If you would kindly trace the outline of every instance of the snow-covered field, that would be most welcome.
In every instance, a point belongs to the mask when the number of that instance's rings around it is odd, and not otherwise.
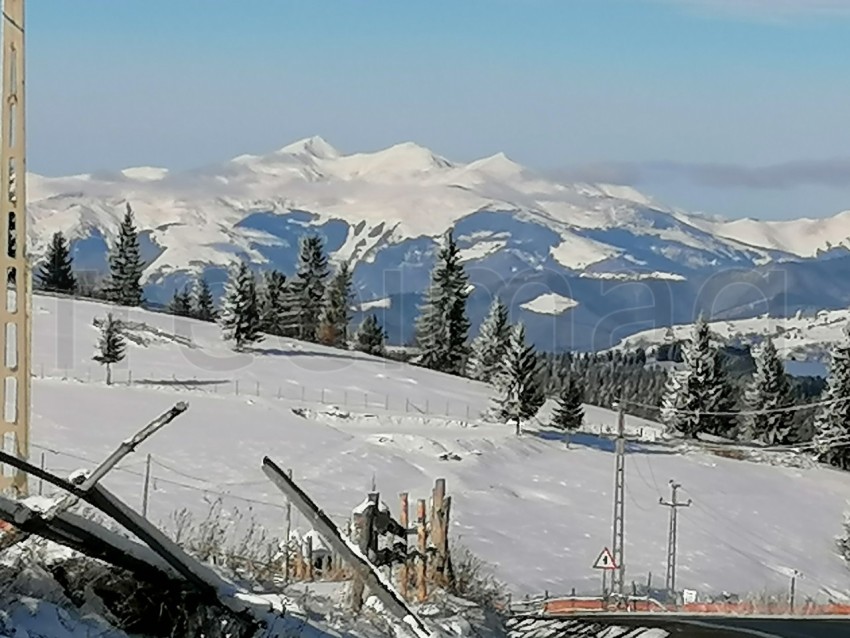
[[[590,567],[611,536],[613,461],[611,442],[589,434],[577,435],[568,450],[556,434],[541,426],[515,438],[512,426],[484,423],[479,414],[488,406],[489,387],[390,361],[269,337],[254,356],[234,354],[222,343],[216,326],[165,315],[115,308],[115,314],[136,323],[127,359],[116,369],[117,386],[105,387],[102,372],[91,359],[98,332],[92,321],[108,309],[96,303],[37,296],[34,301],[33,459],[43,454],[48,469],[67,471],[90,466],[134,430],[180,400],[188,400],[190,409],[108,476],[105,483],[135,506],[141,502],[145,453],[153,454],[153,479],[149,513],[154,520],[166,521],[173,510],[184,507],[203,512],[212,498],[223,495],[226,504],[251,509],[267,527],[283,531],[285,501],[259,470],[264,454],[292,470],[295,478],[331,516],[342,522],[374,482],[395,512],[399,492],[409,491],[412,499],[427,498],[436,477],[445,477],[454,500],[452,537],[493,565],[498,576],[518,594],[598,591],[601,575]],[[681,512],[678,585],[706,592],[784,590],[794,567],[804,574],[798,588],[810,595],[823,590],[850,591],[850,572],[833,549],[850,489],[850,476],[826,469],[792,469],[732,460],[702,453],[678,454],[660,444],[632,444],[627,462],[626,543],[627,581],[663,580],[668,509],[658,505],[659,497],[668,497],[667,480],[676,478],[695,505]],[[589,430],[614,426],[616,414],[588,407]],[[652,430],[654,424],[628,417],[629,431]]]

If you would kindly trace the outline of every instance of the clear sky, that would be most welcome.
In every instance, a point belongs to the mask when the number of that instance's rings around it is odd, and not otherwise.
[[[524,165],[569,176],[629,183],[676,206],[734,216],[773,218],[828,215],[850,207],[850,0],[229,0],[27,0],[29,169],[49,176],[148,164],[178,169],[221,162],[239,154],[266,152],[317,133],[344,152],[374,150],[401,141],[414,140],[453,160],[466,161],[501,151]]]

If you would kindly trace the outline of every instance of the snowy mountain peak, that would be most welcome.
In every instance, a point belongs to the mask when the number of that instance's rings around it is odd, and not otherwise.
[[[334,159],[340,156],[339,151],[320,136],[313,136],[299,140],[281,148],[279,152],[296,155],[308,155],[316,158],[325,159]]]
[[[496,154],[474,161],[467,165],[467,169],[485,172],[494,176],[500,176],[505,177],[514,176],[518,176],[526,171],[524,167],[510,159],[503,151]]]
[[[338,161],[341,172],[346,178],[363,177],[407,177],[413,175],[453,168],[453,163],[443,157],[437,155],[427,148],[412,142],[403,142],[382,150],[370,153],[363,153],[342,157]]]

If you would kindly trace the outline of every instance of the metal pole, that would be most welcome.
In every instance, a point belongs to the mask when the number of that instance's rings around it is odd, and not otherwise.
[[[151,454],[147,454],[146,459],[146,465],[144,481],[142,505],[142,516],[147,518],[147,514],[149,497],[149,489],[151,469]]]
[[[659,498],[659,504],[671,508],[668,529],[667,568],[665,584],[667,592],[675,592],[677,539],[678,535],[678,509],[681,507],[689,507],[692,503],[691,499],[684,503],[678,501],[677,497],[678,491],[681,487],[681,484],[675,483],[671,478],[670,483],[672,494],[670,502],[665,502],[663,498]]]
[[[615,457],[615,476],[614,499],[613,532],[612,553],[615,566],[612,571],[611,586],[611,593],[622,597],[624,593],[624,576],[625,572],[624,559],[624,514],[625,492],[625,424],[624,403],[621,399],[619,404],[618,425],[618,435],[616,440]]]

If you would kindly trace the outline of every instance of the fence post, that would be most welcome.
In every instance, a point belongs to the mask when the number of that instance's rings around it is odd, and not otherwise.
[[[128,372],[128,386],[131,386],[132,384],[132,369],[129,369]]]
[[[469,421],[470,419],[470,406],[467,402],[466,407],[466,420]]]
[[[400,494],[400,525],[406,530],[402,540],[404,557],[401,563],[399,574],[399,587],[402,597],[408,601],[409,595],[408,542],[408,538],[407,531],[409,527],[409,494],[406,492]]]
[[[314,577],[313,551],[312,537],[308,535],[306,538],[305,549],[305,580],[309,581],[313,581]]]
[[[426,566],[427,544],[426,501],[420,498],[417,502],[417,549],[419,554],[416,567],[417,587],[417,599],[420,603],[425,601],[427,597]]]
[[[368,408],[368,392],[364,392],[364,408]]]
[[[277,399],[280,400],[281,398],[281,387],[279,384],[277,392]]]
[[[41,452],[40,459],[40,467],[43,472],[45,469],[46,463],[45,456],[45,452]],[[43,495],[43,478],[39,478],[39,484],[38,493],[40,496]]]
[[[306,394],[306,388],[305,386],[301,386],[301,402],[303,403],[305,402]]]
[[[405,411],[406,413],[409,412],[409,399],[407,398],[405,398]]]
[[[348,390],[344,390],[344,404],[346,407],[349,403],[348,398]]]
[[[426,398],[425,403],[425,414],[430,414],[429,400],[430,399]]]
[[[151,469],[151,454],[147,454],[143,491],[142,512],[142,517],[147,518],[147,514],[149,497],[149,489]]]
[[[321,393],[321,403],[324,404],[325,404],[325,388],[322,388]]]
[[[385,394],[385,404],[384,406],[387,411],[389,410],[389,393]]]
[[[285,583],[290,583],[291,557],[291,539],[291,501],[287,497],[286,508],[285,546]],[[287,470],[288,479],[292,480],[292,471],[291,468]]]
[[[239,381],[238,379],[234,381],[235,385],[235,393],[238,397],[239,393]]]
[[[256,383],[256,396],[260,397],[260,383],[258,380]]]

